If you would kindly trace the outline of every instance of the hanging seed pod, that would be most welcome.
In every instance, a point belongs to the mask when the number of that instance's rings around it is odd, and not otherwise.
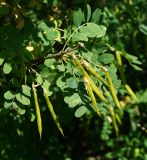
[[[107,86],[108,86],[108,85],[104,78],[103,78],[92,68],[88,62],[84,61],[83,62],[83,63],[88,71],[89,71],[91,75],[95,77],[100,81]]]
[[[76,56],[74,55],[72,55],[72,57],[74,60],[74,61],[79,69],[80,69],[84,76],[85,77],[87,78],[91,87],[95,93],[101,100],[107,104],[108,104],[107,100],[105,98],[102,93],[99,89],[95,84],[93,81],[84,69],[80,62],[78,60]]]
[[[116,113],[115,116],[116,114],[116,119],[119,124],[123,124],[122,123],[120,116]]]
[[[87,92],[90,97],[94,108],[98,115],[100,116],[100,114],[96,100],[91,87],[87,78],[85,76],[84,78],[84,82]]]
[[[91,79],[90,77],[87,77],[89,81],[91,87],[95,93],[104,103],[108,104],[108,102],[105,97],[104,97],[102,93],[99,89]]]
[[[122,61],[121,56],[121,52],[120,51],[116,51],[116,59],[118,64],[117,67],[121,77],[122,82],[124,85],[128,94],[136,101],[138,101],[138,99],[136,95],[131,88],[127,83],[127,81],[125,75],[123,71]]]
[[[116,51],[116,56],[117,64],[117,68],[120,74],[121,79],[123,84],[124,84],[128,83],[126,81],[125,73],[124,75],[122,64],[121,53],[120,51]]]
[[[129,95],[136,101],[138,101],[138,99],[136,95],[128,84],[125,84],[125,87]]]
[[[113,99],[117,107],[122,111],[122,109],[120,105],[119,101],[116,94],[115,89],[113,85],[111,77],[107,69],[108,68],[103,67],[104,72],[106,77],[109,89]]]
[[[58,121],[57,117],[55,113],[52,105],[47,94],[47,92],[44,88],[44,97],[45,97],[48,108],[52,116],[54,121],[56,124],[58,129],[63,136],[64,136],[64,134],[61,126],[59,122]]]
[[[36,112],[37,119],[38,131],[40,136],[40,140],[42,136],[42,123],[40,111],[38,100],[36,89],[34,86],[35,85],[32,85],[33,91],[34,100]]]
[[[110,106],[109,107],[108,105],[111,116],[113,125],[117,136],[118,136],[119,132],[118,125],[117,126],[116,116],[114,110],[114,108]]]

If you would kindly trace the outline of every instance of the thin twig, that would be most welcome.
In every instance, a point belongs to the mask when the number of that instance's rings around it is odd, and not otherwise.
[[[45,61],[43,60],[54,58],[62,58],[63,56],[63,55],[72,53],[72,52],[80,47],[80,44],[79,44],[73,48],[69,50],[61,51],[55,54],[50,54],[45,57],[39,57],[35,59],[33,59],[33,60],[29,62],[28,66],[36,65],[37,64],[42,63]]]

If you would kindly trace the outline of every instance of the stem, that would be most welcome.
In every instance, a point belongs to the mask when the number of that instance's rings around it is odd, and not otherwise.
[[[84,24],[75,29],[71,35],[70,35],[65,44],[63,47],[62,51],[66,50],[65,49],[65,48],[72,37],[76,31],[82,27],[83,26],[87,24],[88,23],[84,23]]]

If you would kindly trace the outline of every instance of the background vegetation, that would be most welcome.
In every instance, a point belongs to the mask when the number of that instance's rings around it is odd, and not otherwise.
[[[120,1],[114,0],[77,0],[73,1],[61,0],[0,0],[0,107],[0,160],[107,160],[147,160],[147,155],[146,151],[147,145],[147,125],[146,120],[147,112],[146,108],[147,104],[147,82],[145,78],[147,74],[147,2],[144,0],[124,0]],[[100,89],[102,94],[108,103],[94,93],[97,102],[93,101],[88,88],[89,83],[94,92],[91,82],[83,81],[83,77],[87,77],[79,66],[76,60],[82,65],[98,89]],[[91,75],[88,66],[84,67],[87,62],[100,77],[98,79]],[[110,79],[106,76],[105,68],[110,74]],[[117,93],[117,97],[113,96],[112,90]],[[113,83],[113,87],[109,85],[111,80]],[[116,103],[118,97],[119,104]],[[119,111],[123,109],[123,114]]]

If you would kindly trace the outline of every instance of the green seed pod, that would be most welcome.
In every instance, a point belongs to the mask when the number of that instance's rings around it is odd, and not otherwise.
[[[115,103],[118,108],[122,111],[122,109],[120,105],[119,101],[116,94],[115,89],[113,85],[111,77],[107,69],[105,68],[103,68],[104,70],[107,81],[110,92]]]
[[[100,116],[100,114],[96,100],[91,87],[87,78],[85,77],[84,76],[84,81],[87,92],[90,97],[94,108],[98,115]]]
[[[83,62],[83,63],[88,71],[89,71],[92,76],[96,77],[96,78],[107,86],[108,86],[108,85],[104,78],[103,78],[92,68],[88,62],[84,61]]]
[[[57,117],[55,113],[52,105],[47,94],[46,90],[44,88],[44,97],[45,97],[48,108],[52,116],[54,121],[56,124],[58,129],[63,136],[64,136],[64,134],[61,126],[59,122],[58,121]]]
[[[33,92],[35,105],[37,120],[38,130],[40,137],[41,140],[42,134],[42,123],[40,111],[39,104],[38,102],[37,93],[35,88],[32,84],[33,88],[32,86],[33,90]]]
[[[119,70],[122,82],[124,85],[128,94],[136,101],[138,101],[138,99],[136,95],[131,88],[127,83],[127,81],[125,75],[123,71],[122,61],[121,56],[121,52],[120,51],[116,51],[116,57],[118,65],[117,66],[118,70]]]
[[[119,132],[119,129],[117,124],[116,117],[114,110],[114,108],[110,106],[109,105],[109,109],[111,116],[113,125],[117,136],[118,136]]]
[[[129,95],[136,101],[138,101],[138,99],[134,92],[133,91],[128,84],[125,84],[125,87]]]
[[[123,124],[122,123],[120,116],[116,113],[115,116],[116,114],[116,119],[119,124]]]
[[[108,103],[107,101],[100,90],[99,89],[95,84],[93,81],[84,69],[80,62],[78,60],[75,55],[72,55],[72,56],[74,60],[74,61],[79,69],[80,69],[84,76],[85,77],[87,78],[91,87],[95,93],[103,102]]]
[[[116,51],[116,56],[117,62],[119,66],[123,66],[122,65],[121,52],[120,51]]]
[[[116,56],[117,64],[117,68],[120,74],[121,79],[123,84],[124,84],[128,83],[126,81],[125,73],[124,75],[122,64],[121,53],[120,51],[116,51]]]
[[[101,91],[99,89],[91,79],[90,77],[87,77],[89,81],[91,87],[95,93],[104,103],[108,104],[107,100],[106,99],[103,95]]]

